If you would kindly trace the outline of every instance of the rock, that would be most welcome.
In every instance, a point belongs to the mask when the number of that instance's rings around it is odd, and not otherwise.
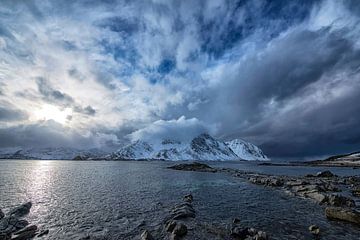
[[[325,214],[327,218],[332,219],[340,220],[349,222],[354,223],[358,225],[360,225],[360,212],[356,210],[348,208],[331,207],[327,207],[325,210]]]
[[[195,218],[195,211],[190,203],[186,202],[185,203],[175,206],[173,210],[172,211],[173,217],[171,217],[175,220],[187,218],[192,217],[190,218]]]
[[[1,209],[0,210],[0,221],[5,215]]]
[[[327,170],[326,171],[320,172],[319,171],[316,175],[316,177],[321,177],[330,178],[335,176],[337,175],[334,175],[331,171]]]
[[[167,232],[172,232],[177,224],[177,222],[172,220],[167,223],[165,228]]]
[[[32,226],[28,226],[32,228],[29,228],[25,231],[22,230],[14,234],[12,238],[10,239],[13,240],[26,240],[30,238],[32,238],[36,235],[37,227],[35,225],[30,225]]]
[[[183,200],[186,202],[192,203],[191,202],[193,201],[193,197],[192,194],[187,194],[189,195],[184,196]]]
[[[49,232],[49,230],[47,229],[42,231],[37,235],[37,237],[41,237],[48,234]]]
[[[21,219],[17,221],[14,226],[15,226],[16,229],[21,229],[26,227],[29,223],[27,220]]]
[[[260,231],[255,235],[254,239],[257,240],[268,240],[268,234],[267,236],[266,232]]]
[[[309,225],[309,230],[312,234],[317,235],[319,235],[320,231],[320,228],[316,225],[311,225],[310,227]]]
[[[148,230],[145,230],[141,235],[141,240],[154,240],[153,236],[152,236]]]
[[[192,171],[209,172],[216,172],[217,170],[205,164],[194,162],[195,163],[182,164],[178,164],[173,166],[167,167],[170,169],[179,170],[188,171]]]
[[[13,215],[17,217],[21,217],[29,213],[30,211],[31,206],[32,208],[32,203],[30,202],[26,202],[28,203],[23,204],[18,207],[17,207],[10,211],[9,215]]]
[[[355,206],[355,203],[353,199],[337,194],[333,194],[328,196],[328,201],[329,205],[340,207],[340,206],[344,206],[351,207]]]
[[[36,225],[30,225],[14,233],[14,235],[18,235],[28,231],[37,231],[37,229],[38,229]]]
[[[249,228],[245,228],[235,227],[231,230],[231,235],[229,235],[233,238],[242,240],[247,238],[246,237],[249,235]]]
[[[177,237],[181,237],[187,234],[187,229],[186,225],[182,223],[178,223],[173,230],[172,233],[175,238]]]
[[[234,218],[233,221],[234,224],[239,224],[240,223],[240,219],[236,218]]]
[[[360,197],[360,187],[356,188],[355,188],[351,191],[353,196],[358,197]]]
[[[328,200],[327,196],[321,193],[317,192],[307,192],[309,193],[304,193],[304,196],[312,199],[321,204],[322,203],[324,203],[328,201]]]

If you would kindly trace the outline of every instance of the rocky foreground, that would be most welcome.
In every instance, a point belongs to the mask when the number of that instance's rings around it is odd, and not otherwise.
[[[35,225],[29,224],[29,222],[23,218],[30,212],[32,205],[31,201],[21,205],[11,210],[5,215],[0,208],[0,240],[25,240],[30,239],[36,237],[41,237],[47,235],[49,231],[48,229],[41,230]]]
[[[360,213],[359,208],[356,204],[356,201],[360,201],[360,176],[343,177],[337,176],[329,171],[320,172],[315,175],[308,175],[301,177],[279,176],[242,171],[237,169],[223,168],[213,168],[205,164],[194,162],[196,163],[182,164],[169,167],[170,169],[186,171],[191,171],[208,172],[212,173],[219,172],[229,174],[235,177],[246,179],[251,183],[268,187],[282,190],[289,194],[314,201],[325,207],[325,214],[328,219],[350,222],[351,223],[360,226]],[[310,226],[309,229],[315,235],[321,231],[315,226]]]

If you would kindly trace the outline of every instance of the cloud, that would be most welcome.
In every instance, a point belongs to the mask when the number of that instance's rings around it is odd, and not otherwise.
[[[158,120],[144,128],[135,131],[128,135],[128,136],[132,141],[136,140],[153,141],[161,141],[165,139],[173,139],[179,141],[188,141],[202,133],[216,133],[216,126],[209,126],[195,118],[187,119],[183,116],[179,117],[181,118],[166,121],[164,120]]]
[[[17,132],[18,136],[11,134],[13,145],[24,145],[31,141],[22,141],[20,137],[25,130],[28,139],[37,138],[46,139],[45,135],[51,136],[58,145],[71,145],[76,138],[85,145],[103,145],[116,147],[119,142],[124,143],[127,139],[176,137],[183,140],[203,131],[208,131],[222,139],[241,137],[262,146],[268,155],[281,158],[317,156],[360,149],[355,123],[360,121],[356,100],[359,96],[360,60],[360,14],[357,2],[352,0],[334,1],[189,1],[80,1],[66,2],[50,0],[43,4],[37,1],[4,1],[0,10],[0,58],[5,60],[0,62],[0,101],[14,104],[1,106],[0,115],[8,122],[2,129],[3,133]],[[35,114],[48,103],[60,112],[65,108],[72,108],[72,113],[62,130],[55,134],[40,123]],[[4,143],[7,135],[0,135]],[[43,135],[36,129],[45,129]],[[21,113],[28,113],[26,117],[21,117]]]

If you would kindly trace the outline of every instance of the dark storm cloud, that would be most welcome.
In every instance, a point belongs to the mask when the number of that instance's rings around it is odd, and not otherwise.
[[[360,150],[358,124],[360,120],[358,100],[360,96],[360,28],[360,9],[356,0],[273,1],[267,0],[245,1],[49,1],[45,5],[35,1],[5,1],[0,11],[0,57],[6,61],[0,63],[0,82],[8,85],[0,90],[5,94],[0,97],[10,102],[24,103],[24,109],[46,103],[73,110],[74,116],[67,116],[73,125],[78,121],[77,114],[84,122],[75,126],[84,130],[83,135],[91,133],[106,144],[114,146],[119,142],[124,142],[128,136],[147,138],[150,134],[155,137],[181,137],[189,129],[189,134],[207,130],[222,139],[240,137],[260,145],[269,156],[275,158],[311,157]],[[28,130],[25,124],[18,129],[14,127],[12,131],[19,135],[24,132],[38,136],[38,130]],[[62,85],[77,87],[78,92],[63,90]],[[54,137],[60,144],[65,144],[69,137]],[[29,121],[30,129],[40,129]],[[47,76],[35,79],[35,89],[33,76]],[[14,142],[22,140],[12,135]],[[46,135],[53,136],[51,132],[45,130]]]
[[[8,104],[1,102],[0,111],[0,122],[9,122],[25,120],[28,118],[28,114],[25,112],[21,110],[15,108]]]
[[[0,147],[16,147],[20,146],[25,147],[56,147],[60,146],[73,147],[86,148],[93,145],[93,139],[90,137],[85,137],[68,129],[53,121],[47,121],[34,124],[20,125],[12,127],[6,128],[0,128]]]

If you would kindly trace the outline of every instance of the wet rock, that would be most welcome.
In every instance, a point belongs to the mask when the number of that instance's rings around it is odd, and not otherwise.
[[[233,224],[239,224],[240,223],[240,219],[238,218],[234,218],[233,220]]]
[[[316,225],[313,225],[309,226],[309,231],[314,235],[319,235],[320,231],[320,228]]]
[[[172,232],[177,224],[177,222],[172,220],[170,221],[166,224],[165,229],[167,232]]]
[[[49,232],[49,230],[47,229],[42,231],[37,235],[37,237],[41,237],[48,234]]]
[[[182,164],[178,164],[173,166],[167,167],[170,169],[186,171],[192,171],[209,172],[216,172],[217,170],[211,167],[206,164],[199,163],[197,162],[193,162],[195,163]]]
[[[231,232],[230,236],[234,239],[242,240],[246,239],[246,237],[250,235],[249,230],[249,228],[234,227],[231,231]]]
[[[5,215],[1,209],[0,210],[0,221]]]
[[[154,240],[153,236],[151,234],[148,230],[145,230],[141,235],[141,240]]]
[[[332,219],[345,221],[357,224],[358,225],[360,225],[360,212],[356,210],[349,208],[329,207],[328,206],[325,210],[325,214],[327,218]]]
[[[187,233],[187,229],[186,225],[182,223],[177,223],[172,232],[172,237],[173,239],[177,239],[181,237],[186,235]]]
[[[37,231],[37,229],[38,229],[36,225],[30,225],[14,233],[14,235],[18,235],[24,233],[24,232],[33,231]]]
[[[268,240],[268,236],[266,232],[262,231],[259,231],[255,236],[253,239],[258,240]]]
[[[351,207],[355,206],[355,204],[354,200],[348,197],[343,196],[338,194],[333,194],[328,196],[328,204],[334,206],[339,206],[337,207],[344,206]]]
[[[360,187],[356,187],[358,188],[351,189],[353,190],[351,191],[353,196],[358,197],[360,197]]]
[[[195,211],[192,206],[192,205],[186,202],[185,203],[175,206],[173,210],[172,211],[173,219],[175,220],[187,218],[195,218]]]
[[[186,203],[187,202],[191,203],[193,201],[193,197],[192,194],[187,194],[189,195],[185,195],[183,199]]]
[[[336,176],[337,175],[334,175],[331,171],[327,170],[326,171],[320,172],[319,171],[316,175],[316,177],[320,177],[329,178]]]
[[[17,221],[14,225],[15,228],[17,229],[21,229],[26,227],[29,223],[27,220],[21,219]]]
[[[21,217],[29,213],[32,206],[32,203],[30,202],[26,202],[28,203],[23,204],[18,207],[17,207],[10,211],[9,215],[12,215],[17,217]]]

